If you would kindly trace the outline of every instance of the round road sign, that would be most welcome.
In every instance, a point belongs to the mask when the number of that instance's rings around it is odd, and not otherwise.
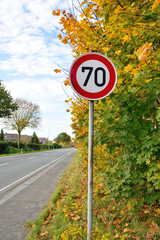
[[[90,100],[96,100],[104,98],[112,92],[116,84],[117,78],[117,76],[115,68],[112,62],[106,57],[100,54],[96,53],[92,52],[94,53],[90,53],[82,55],[74,61],[71,67],[70,72],[70,83],[75,92],[83,98]]]

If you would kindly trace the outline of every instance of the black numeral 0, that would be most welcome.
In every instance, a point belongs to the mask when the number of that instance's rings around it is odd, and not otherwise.
[[[105,85],[106,81],[106,74],[105,70],[101,67],[97,67],[99,68],[96,68],[94,73],[95,77],[94,75],[95,78],[94,78],[96,86],[101,87]],[[102,71],[103,76],[102,81],[100,84],[98,81],[98,71]]]
[[[95,85],[99,87],[103,87],[105,85],[106,81],[106,73],[104,69],[105,68],[99,67],[95,69],[94,74],[94,79]],[[82,67],[82,72],[85,72],[85,70],[89,70],[89,71],[86,78],[84,83],[83,86],[87,86],[88,83],[92,73],[93,69],[93,67]],[[102,71],[102,81],[100,84],[98,81],[98,72],[101,71]]]

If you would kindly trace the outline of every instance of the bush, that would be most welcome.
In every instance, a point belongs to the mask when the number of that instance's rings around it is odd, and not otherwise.
[[[20,145],[20,149],[17,149],[17,142],[10,142],[4,141],[0,141],[0,154],[6,154],[17,153],[21,152],[21,149],[23,149],[23,152],[27,152],[43,150],[47,150],[51,149],[50,150],[59,148],[59,145],[57,143],[53,143],[52,145],[45,144],[41,144],[31,143],[29,144],[21,142]]]
[[[8,152],[7,148],[11,146],[12,147],[17,149],[17,144],[18,143],[14,142],[0,141],[0,154],[2,154],[6,153],[7,150]]]
[[[7,147],[7,142],[1,141],[0,142],[0,154],[3,154],[5,151]]]
[[[5,151],[6,154],[19,153],[20,153],[20,149],[18,149],[12,146],[7,146],[7,147]]]
[[[59,147],[58,143],[53,143],[53,149],[58,149]]]
[[[20,145],[20,151],[22,149],[24,154],[24,152],[30,152],[34,149],[31,149],[27,143],[25,143],[21,142]]]
[[[28,144],[29,148],[35,151],[42,150],[43,149],[41,144],[31,143],[32,144]]]

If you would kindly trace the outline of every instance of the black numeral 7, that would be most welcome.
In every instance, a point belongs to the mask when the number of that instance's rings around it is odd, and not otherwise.
[[[82,72],[85,72],[85,70],[89,70],[88,74],[83,85],[83,86],[87,86],[88,82],[93,70],[93,67],[82,67]]]

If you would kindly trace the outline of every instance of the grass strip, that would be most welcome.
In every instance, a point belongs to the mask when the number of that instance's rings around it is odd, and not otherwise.
[[[82,208],[76,209],[81,205],[80,203],[83,199],[80,195],[81,190],[79,184],[80,179],[83,179],[83,175],[82,170],[80,166],[80,158],[76,155],[73,159],[70,165],[59,181],[57,189],[54,192],[49,202],[48,206],[46,206],[38,218],[34,221],[27,221],[25,225],[29,231],[26,240],[43,239],[52,239],[57,240],[63,238],[63,234],[68,227],[72,223],[70,222],[75,222],[81,219],[81,227],[84,223],[81,215]],[[86,215],[85,217],[85,226],[86,224]],[[86,196],[86,189],[85,194]]]
[[[87,170],[77,152],[67,170],[63,175],[60,180],[57,188],[54,192],[47,206],[45,206],[43,211],[35,221],[27,221],[25,225],[29,232],[25,240],[37,240],[41,239],[46,240],[82,240],[87,238]],[[97,173],[94,174],[94,190],[93,213],[93,224],[92,239],[97,240],[111,240],[115,239],[124,240],[149,240],[153,239],[158,240],[160,239],[160,209],[158,205],[153,206],[145,205],[139,209],[136,203],[136,199],[127,203],[123,199],[117,203],[112,196],[104,194],[104,190],[103,186],[99,187],[100,181]]]

